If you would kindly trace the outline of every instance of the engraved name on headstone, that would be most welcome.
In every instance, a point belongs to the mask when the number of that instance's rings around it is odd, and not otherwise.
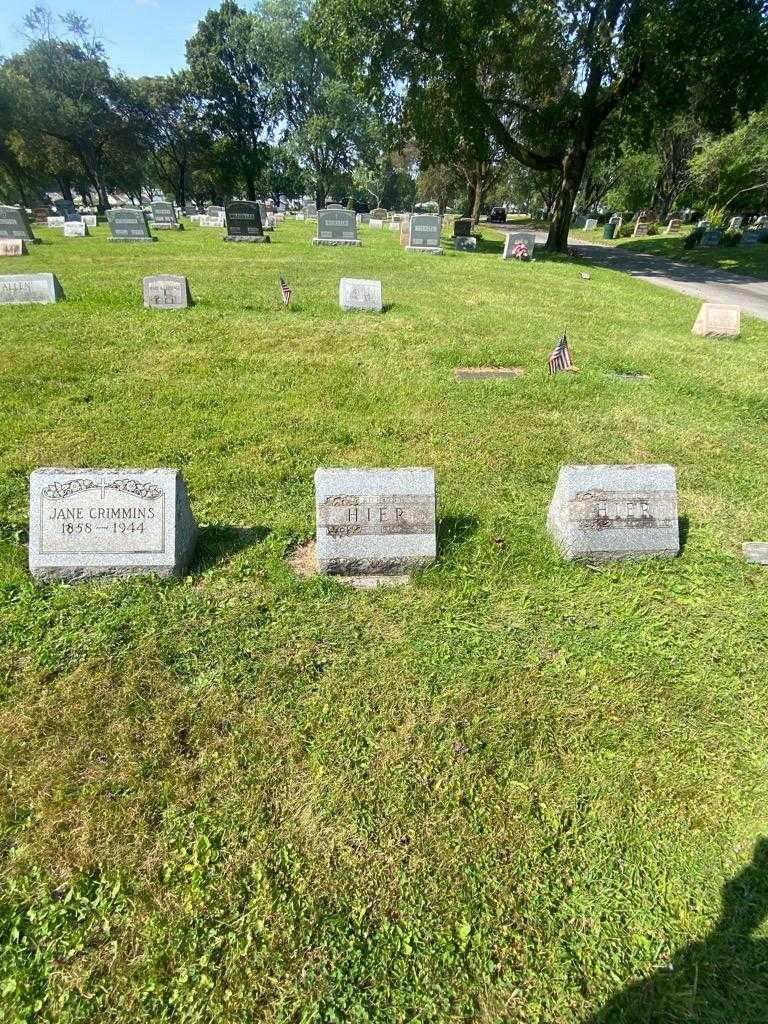
[[[568,560],[581,559],[596,563],[630,559],[673,557],[680,553],[676,474],[672,465],[642,465],[568,465],[561,468],[548,516],[548,528],[560,553]]]
[[[700,336],[730,336],[737,337],[740,333],[740,307],[731,305],[712,303],[704,303],[701,307],[691,333]]]
[[[146,243],[158,241],[150,234],[146,216],[143,210],[135,208],[117,208],[107,212],[107,218],[111,234],[109,241],[114,242],[141,242]]]
[[[34,274],[5,275],[0,276],[0,304],[48,304],[55,303],[64,298],[63,291],[55,275],[51,273],[38,273]]]
[[[232,242],[266,243],[270,242],[270,238],[264,234],[259,204],[253,201],[244,201],[238,200],[228,204],[225,211],[226,221],[226,230],[225,241]]]
[[[434,471],[430,468],[360,469],[320,468],[315,473],[317,541],[317,563],[321,572],[344,575],[379,575],[398,574],[430,564],[436,558],[436,504]]]
[[[443,250],[440,244],[442,222],[440,216],[432,214],[416,214],[411,217],[409,224],[409,230],[408,243],[406,247],[406,252],[418,252],[434,254],[442,254]]]
[[[192,301],[187,278],[183,276],[167,275],[156,275],[143,278],[143,296],[145,308],[164,309],[172,309],[185,308],[191,305]]]
[[[382,291],[381,280],[342,278],[340,282],[339,297],[340,307],[344,310],[356,310],[381,312],[383,308],[382,301]]]
[[[326,208],[317,212],[317,235],[312,240],[313,245],[337,245],[357,246],[361,244],[357,236],[357,227],[354,211]]]
[[[18,206],[0,206],[0,239],[21,239],[31,243],[37,241],[32,232],[25,210]]]
[[[151,573],[167,576],[182,575],[192,556],[197,528],[189,504],[185,485],[180,473],[173,469],[82,469],[40,468],[30,475],[30,510],[29,567],[34,578],[77,580],[99,575],[116,576]]]

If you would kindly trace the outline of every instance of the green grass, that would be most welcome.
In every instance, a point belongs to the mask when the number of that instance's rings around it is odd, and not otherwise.
[[[581,229],[572,228],[569,233],[569,239],[619,247],[629,251],[659,256],[676,261],[717,268],[755,277],[762,280],[768,280],[768,244],[759,243],[753,246],[734,246],[698,247],[688,250],[684,249],[684,238],[692,229],[684,226],[678,235],[666,235],[663,225],[658,236],[633,237],[605,240],[602,236],[603,229],[601,225],[596,231],[588,232]],[[536,222],[537,229],[547,230],[548,224]]]
[[[67,299],[54,307],[0,307],[0,1015],[6,1022],[195,1022],[617,1022],[765,1024],[768,873],[758,839],[768,831],[767,572],[740,559],[741,541],[767,538],[768,324],[746,319],[740,340],[699,339],[690,334],[698,302],[598,268],[586,282],[568,260],[502,263],[500,236],[487,233],[479,254],[405,255],[394,234],[362,228],[360,249],[310,248],[311,224],[285,223],[268,246],[225,245],[219,231],[193,227],[148,246],[108,245],[103,227],[84,240],[45,230],[28,258],[0,260],[1,273],[55,270]],[[185,580],[36,585],[26,575],[27,475],[36,465],[181,467],[201,529],[197,558]],[[284,557],[313,534],[312,474],[317,466],[434,465],[439,481],[439,560],[404,589],[352,592],[328,578],[295,578]],[[678,560],[593,569],[560,562],[546,537],[545,512],[562,463],[669,461],[678,468],[684,547]],[[157,272],[187,274],[196,305],[185,312],[142,309],[141,276]],[[342,314],[337,307],[340,276],[378,277],[383,282],[384,315]],[[455,384],[454,365],[522,365],[527,375],[510,383]],[[546,357],[566,326],[580,373],[547,377]],[[280,273],[296,290],[290,310],[280,308]],[[618,379],[615,371],[644,371],[649,380]]]

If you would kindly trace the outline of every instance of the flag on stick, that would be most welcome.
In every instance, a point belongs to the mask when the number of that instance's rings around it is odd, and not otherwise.
[[[571,355],[565,331],[549,358],[549,373],[554,374],[558,372],[571,369],[572,365]]]
[[[292,295],[292,289],[288,285],[283,277],[280,276],[279,280],[283,303],[286,308],[288,306]]]

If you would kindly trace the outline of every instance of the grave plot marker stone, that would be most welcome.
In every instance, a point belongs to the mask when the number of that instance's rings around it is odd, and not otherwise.
[[[0,239],[21,239],[29,243],[35,243],[39,241],[33,234],[25,210],[18,206],[0,206]]]
[[[316,219],[318,212],[317,205],[314,203],[307,203],[304,208],[304,215],[306,219]]]
[[[633,237],[644,237],[649,235],[650,229],[650,224],[645,222],[638,221],[635,226]]]
[[[743,232],[740,242],[741,245],[750,247],[758,244],[765,233],[765,229],[748,229]]]
[[[182,227],[177,221],[175,209],[173,203],[165,201],[158,201],[151,204],[153,226],[157,230],[178,230]]]
[[[24,239],[0,239],[0,256],[7,256],[9,257],[27,255],[26,243]]]
[[[682,225],[682,221],[680,219],[672,218],[668,223],[666,230],[666,234],[678,234]]]
[[[225,211],[226,219],[226,233],[224,241],[229,242],[258,243],[270,243],[270,238],[264,234],[258,202],[237,200],[228,204]]]
[[[65,222],[63,229],[63,233],[64,237],[84,237],[89,234],[87,226],[83,220],[71,221]]]
[[[49,216],[46,221],[48,228],[58,228],[63,227],[67,220],[62,216]]]
[[[47,224],[47,220],[50,213],[50,207],[43,206],[32,207],[32,214],[34,218],[34,222],[39,225],[44,226]]]
[[[388,220],[388,212],[386,209],[379,207],[372,209],[369,216],[373,219],[381,220],[382,222]]]
[[[740,318],[741,312],[739,307],[731,305],[712,303],[703,303],[697,317],[692,330],[693,334],[702,337],[709,337],[726,336],[736,337],[740,335]]]
[[[718,229],[705,231],[699,243],[700,247],[715,247],[720,245],[723,237],[723,232]]]
[[[97,227],[97,214],[81,214],[81,221],[88,227]]]
[[[527,247],[529,259],[534,256],[535,242],[535,234],[532,232],[510,232],[506,236],[502,259],[507,260],[512,260],[515,247],[519,242],[523,242]]]
[[[62,199],[54,201],[54,207],[57,213],[65,218],[66,221],[76,220],[79,216],[76,209],[74,202],[71,200]]]
[[[405,252],[415,252],[439,255],[443,255],[443,249],[440,244],[441,228],[441,219],[438,215],[428,214],[418,214],[411,217],[409,227],[408,243],[405,248]]]
[[[169,275],[154,275],[143,278],[143,296],[145,308],[162,309],[173,309],[186,308],[193,305],[187,278],[183,276]]]
[[[742,545],[742,553],[744,558],[747,563],[764,565],[768,565],[768,543],[764,542],[744,542]]]
[[[585,220],[584,231],[591,232],[597,229],[597,219],[593,218],[589,218]]]
[[[512,367],[465,367],[454,369],[454,377],[457,382],[494,380],[510,380],[522,378],[525,372],[522,368]]]
[[[47,467],[35,470],[30,477],[29,569],[33,577],[40,580],[61,579],[75,581],[97,576],[121,577],[137,574],[155,573],[163,577],[182,575],[190,562],[194,549],[197,527],[189,505],[186,488],[180,472],[174,469],[72,469]]]
[[[478,242],[477,237],[472,235],[472,221],[468,218],[456,218],[453,223],[453,241],[454,249],[458,251],[469,251],[473,252],[477,251]]]
[[[382,299],[382,291],[381,280],[342,278],[340,282],[339,295],[339,303],[342,310],[349,311],[367,311],[382,312],[383,308]]]
[[[728,229],[733,231],[741,229],[743,222],[743,216],[733,216],[729,222]]]
[[[0,276],[0,304],[48,304],[55,303],[64,298],[64,293],[55,275],[51,273],[37,273],[33,274],[6,275]]]
[[[546,523],[557,548],[566,560],[582,559],[591,563],[602,563],[618,560],[676,557],[680,550],[676,476],[672,465],[569,465],[561,468]]]
[[[154,242],[158,240],[150,234],[146,216],[142,210],[135,208],[118,208],[107,212],[107,218],[111,234],[110,242],[129,242],[146,243]]]
[[[398,469],[388,468],[366,469],[319,468],[315,474],[317,542],[317,562],[320,572],[345,576],[395,575],[428,565],[436,559],[436,502],[434,470],[430,468],[413,467]]]
[[[357,228],[354,211],[340,209],[327,209],[318,211],[317,220],[317,235],[312,240],[313,245],[338,245],[358,246],[362,243],[357,237]]]

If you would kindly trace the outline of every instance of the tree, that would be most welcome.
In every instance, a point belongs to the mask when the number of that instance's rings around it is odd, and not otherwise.
[[[255,183],[264,166],[268,151],[267,146],[274,129],[276,118],[274,86],[266,71],[266,46],[254,16],[240,8],[234,0],[224,0],[218,9],[209,11],[186,46],[191,87],[203,100],[203,114],[209,135],[213,140],[226,139],[228,156],[244,185],[248,199],[256,200]]]
[[[768,110],[763,110],[754,114],[730,133],[718,138],[705,139],[700,150],[692,159],[691,168],[694,180],[711,205],[725,209],[729,207],[739,208],[738,204],[765,204],[768,200]]]
[[[465,183],[460,177],[454,167],[434,165],[420,171],[417,181],[417,197],[422,202],[431,200],[437,203],[439,213],[442,217],[448,206],[455,206],[459,198],[465,191]]]
[[[423,110],[434,109],[433,95],[438,91],[465,135],[475,142],[486,132],[508,156],[537,171],[559,171],[560,183],[547,245],[552,250],[565,250],[571,215],[590,154],[607,119],[639,94],[654,109],[673,110],[688,106],[722,127],[732,119],[735,110],[749,110],[765,96],[767,54],[764,0],[511,0],[490,5],[484,0],[319,0],[317,19],[323,37],[345,67],[354,67],[369,89],[402,107],[420,145],[428,139],[429,121]]]

